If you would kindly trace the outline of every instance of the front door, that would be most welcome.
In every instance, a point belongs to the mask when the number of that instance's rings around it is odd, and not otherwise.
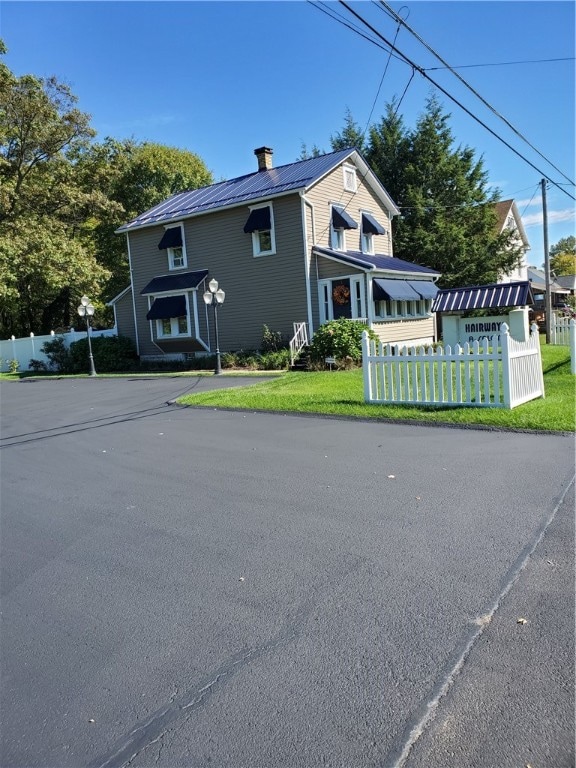
[[[333,319],[346,318],[350,319],[352,316],[352,305],[350,284],[350,280],[346,278],[332,281],[331,291],[332,307],[332,313]]]

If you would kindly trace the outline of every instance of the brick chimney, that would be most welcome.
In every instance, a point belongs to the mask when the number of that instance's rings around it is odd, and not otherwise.
[[[271,170],[273,166],[272,160],[273,150],[267,147],[261,147],[254,150],[254,154],[255,154],[258,160],[258,171],[264,171]]]

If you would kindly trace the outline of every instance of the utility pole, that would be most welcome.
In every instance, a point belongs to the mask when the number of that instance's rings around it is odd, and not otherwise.
[[[550,260],[548,240],[547,200],[546,199],[546,187],[547,181],[544,177],[541,181],[543,220],[544,252],[545,284],[545,314],[546,342],[550,345],[551,337],[552,307],[550,268]]]

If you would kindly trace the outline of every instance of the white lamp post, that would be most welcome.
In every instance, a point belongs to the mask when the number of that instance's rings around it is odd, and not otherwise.
[[[203,296],[204,301],[207,306],[212,305],[214,309],[215,339],[216,339],[216,358],[215,375],[221,374],[221,362],[219,344],[218,319],[217,308],[224,303],[225,297],[225,292],[221,289],[219,289],[217,280],[213,279],[208,284],[209,290],[204,293]]]
[[[90,317],[94,316],[95,309],[86,295],[81,298],[81,303],[77,310],[79,315],[86,318],[87,335],[88,339],[89,352],[90,376],[96,376],[97,374],[95,368],[92,352],[90,330]]]

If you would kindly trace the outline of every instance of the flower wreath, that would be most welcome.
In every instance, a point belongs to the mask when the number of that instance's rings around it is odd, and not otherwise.
[[[337,304],[342,305],[347,304],[350,296],[350,290],[347,286],[343,284],[339,284],[334,287],[332,294],[334,300]]]

